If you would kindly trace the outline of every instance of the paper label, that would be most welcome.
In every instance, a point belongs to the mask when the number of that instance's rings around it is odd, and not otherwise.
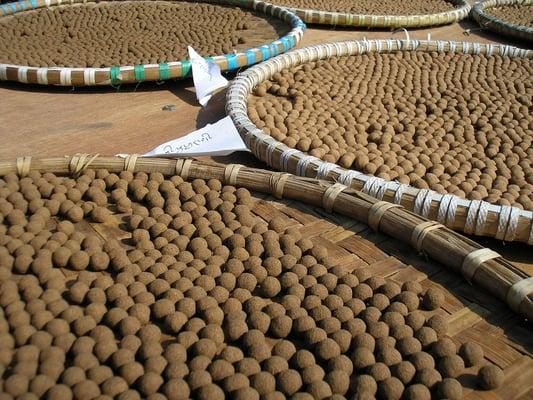
[[[196,92],[196,96],[199,102],[202,106],[206,105],[216,90],[226,87],[228,85],[228,81],[222,76],[218,65],[203,58],[190,46],[188,46],[188,51],[192,69],[193,80]]]
[[[147,156],[184,157],[209,156],[219,156],[228,155],[236,151],[249,151],[240,136],[230,117],[228,116],[215,123],[206,126],[185,136],[162,144],[144,155]]]

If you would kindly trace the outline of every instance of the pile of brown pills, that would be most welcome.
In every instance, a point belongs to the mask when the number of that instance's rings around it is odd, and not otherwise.
[[[509,4],[509,5],[497,7],[486,8],[485,11],[487,14],[497,18],[501,20],[511,24],[533,28],[533,6],[525,4]]]
[[[446,12],[453,10],[456,7],[452,1],[442,0],[411,0],[407,2],[400,2],[393,0],[291,0],[274,0],[274,4],[293,8],[308,9],[333,12],[341,12],[355,14],[378,15],[425,15]]]
[[[37,67],[104,67],[124,65],[153,64],[188,59],[187,46],[191,46],[203,56],[213,56],[231,53],[235,50],[242,50],[279,39],[280,35],[273,24],[267,23],[271,18],[235,7],[201,3],[158,1],[120,2],[91,3],[60,6],[24,12],[0,19],[0,62],[4,63]],[[291,28],[287,25],[283,34]]]
[[[332,263],[326,248],[302,236],[301,231],[278,216],[266,222],[253,213],[254,201],[247,189],[224,185],[215,179],[186,182],[176,175],[166,180],[160,173],[87,171],[76,179],[35,172],[21,179],[11,173],[0,180],[0,388],[3,399],[165,399],[275,399],[376,398],[386,400],[442,398],[460,400],[463,390],[457,378],[473,366],[486,364],[481,346],[466,342],[459,349],[447,335],[447,320],[439,309],[446,300],[439,288],[424,289],[418,282],[394,283],[360,268],[352,272]],[[502,383],[502,370],[489,364],[480,369],[479,386],[489,391]],[[86,222],[107,226],[123,229],[121,241],[91,233]]]
[[[530,112],[533,105],[532,64],[530,59],[416,51],[400,51],[392,53],[376,53],[340,57],[309,63],[274,74],[271,80],[259,84],[248,100],[248,114],[252,122],[275,139],[318,158],[388,180],[394,180],[423,189],[429,188],[441,194],[450,193],[466,199],[475,199],[532,210],[533,168],[533,118]]]

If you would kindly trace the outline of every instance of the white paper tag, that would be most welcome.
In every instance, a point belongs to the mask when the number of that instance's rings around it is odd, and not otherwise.
[[[144,156],[150,156],[181,157],[185,156],[192,157],[208,155],[209,156],[221,156],[230,154],[236,151],[249,151],[240,136],[230,117],[228,116],[215,123],[206,126],[185,136],[162,144],[144,155]]]
[[[202,57],[190,46],[188,46],[188,51],[192,69],[193,80],[196,92],[196,96],[199,102],[202,106],[206,105],[216,90],[226,87],[229,83],[221,74],[220,68],[217,64],[208,61]]]

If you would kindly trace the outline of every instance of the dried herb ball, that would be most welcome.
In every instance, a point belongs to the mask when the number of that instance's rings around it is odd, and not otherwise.
[[[124,364],[119,368],[119,372],[122,377],[130,386],[140,377],[144,374],[144,369],[143,365],[137,362],[129,362]]]
[[[267,276],[261,283],[261,294],[266,297],[271,298],[277,295],[281,290],[281,286],[280,281],[276,278],[272,276]]]
[[[376,382],[379,382],[391,376],[391,373],[389,367],[385,364],[381,362],[376,362],[376,363],[367,368],[366,373],[368,373],[368,375],[372,376]]]
[[[223,359],[219,359],[214,361],[209,365],[208,370],[213,380],[214,381],[218,381],[222,380],[227,377],[234,374],[234,368],[231,363]]]
[[[423,292],[423,288],[418,281],[408,281],[403,283],[402,287],[402,291],[409,291],[419,295]]]
[[[441,398],[451,400],[460,400],[463,394],[462,389],[460,382],[455,379],[450,378],[446,378],[438,383],[436,392],[440,399]]]
[[[390,377],[382,381],[377,384],[377,393],[378,397],[384,400],[399,400],[402,395],[404,390],[404,386],[400,380],[394,377]]]
[[[280,356],[274,355],[262,363],[262,370],[274,375],[289,368],[287,360]]]
[[[190,391],[189,387],[186,382],[182,379],[171,379],[166,382],[163,387],[163,392],[166,396],[168,400],[184,400],[188,399],[190,395]]]
[[[402,292],[395,297],[394,300],[402,303],[406,306],[410,313],[411,312],[417,310],[419,306],[419,301],[418,297],[415,293],[411,292]]]
[[[328,370],[332,371],[335,370],[340,370],[344,371],[349,375],[351,376],[353,372],[353,364],[351,360],[346,355],[342,354],[340,356],[333,358],[329,360],[327,366]]]
[[[434,356],[441,357],[455,355],[457,351],[455,343],[449,338],[445,337],[440,339],[433,343],[431,347],[431,351]]]
[[[442,315],[438,314],[431,316],[427,321],[425,325],[431,328],[437,333],[438,337],[443,337],[441,336],[445,335],[448,330],[448,323],[446,317]]]
[[[325,378],[325,373],[321,366],[314,364],[316,365],[311,365],[305,368],[301,371],[301,375],[303,383],[305,384],[309,384],[316,381],[321,381]]]
[[[225,396],[223,390],[218,386],[212,383],[207,385],[203,386],[198,389],[197,394],[199,400],[224,400]]]
[[[408,361],[403,361],[391,367],[392,375],[399,379],[404,385],[406,385],[411,382],[414,377],[416,373],[416,369],[412,363]]]
[[[486,390],[493,390],[501,386],[503,382],[505,377],[503,371],[498,367],[494,365],[486,365],[481,368],[478,372],[478,384],[481,389]]]
[[[431,400],[431,394],[428,388],[421,384],[415,384],[407,387],[404,392],[403,397],[407,400]]]
[[[332,339],[339,345],[341,352],[342,353],[343,353],[347,352],[351,345],[352,337],[351,333],[345,329],[341,329],[331,334],[331,339]]]
[[[360,370],[369,367],[375,363],[375,359],[374,355],[371,350],[365,347],[360,347],[355,349],[351,355],[351,359],[355,369]]]
[[[469,367],[477,365],[483,360],[484,356],[483,349],[477,343],[471,342],[466,342],[462,344],[459,350],[459,354],[463,359],[466,367]]]
[[[12,395],[10,396],[16,397],[21,395],[27,392],[29,387],[29,378],[26,376],[17,374],[13,374],[7,377],[3,383],[3,388],[7,394]]]
[[[352,385],[352,390],[355,398],[364,400],[369,399],[374,399],[377,391],[377,384],[375,380],[371,376],[363,374],[364,375],[359,375],[353,380]]]
[[[72,390],[73,392],[74,398],[82,400],[89,400],[93,399],[98,396],[101,392],[98,386],[95,382],[88,380],[80,382],[75,385]]]
[[[454,354],[452,355],[448,355],[441,358],[438,363],[438,367],[439,371],[443,377],[448,378],[457,378],[463,372],[465,367],[463,359],[459,356]]]
[[[436,369],[430,368],[425,368],[417,371],[415,377],[415,381],[424,385],[431,389],[436,384],[441,381],[442,381],[442,377],[440,373]]]
[[[246,357],[239,361],[236,365],[236,371],[248,377],[257,373],[261,371],[261,367],[258,361],[252,358]]]
[[[405,323],[409,326],[415,331],[416,331],[423,327],[425,323],[426,320],[424,315],[421,311],[417,310],[409,313],[405,318]]]
[[[404,356],[408,356],[419,352],[422,350],[422,346],[419,340],[413,337],[406,337],[397,341],[397,345],[396,346],[400,353]]]
[[[187,377],[188,387],[189,385],[190,390],[195,390],[201,387],[212,383],[212,378],[208,371],[204,370],[192,370]]]
[[[286,395],[290,396],[297,392],[302,386],[302,380],[300,374],[296,370],[290,369],[280,372],[276,377],[276,385],[277,389]]]
[[[434,288],[429,288],[424,295],[422,299],[422,306],[427,310],[434,310],[441,307],[445,299],[444,295],[441,290]]]
[[[252,387],[262,396],[275,391],[276,387],[276,381],[273,375],[268,372],[263,371],[249,377],[250,385]]]
[[[249,387],[250,384],[249,379],[246,375],[239,373],[235,373],[235,374],[224,379],[222,385],[226,393],[236,391],[240,389]]]
[[[272,353],[274,356],[278,356],[288,360],[298,351],[292,341],[286,340],[279,340],[274,346],[272,349]]]
[[[68,386],[61,384],[59,384],[54,386],[48,390],[47,394],[47,398],[50,400],[71,400],[73,395],[71,390]]]
[[[435,362],[432,356],[429,354],[423,351],[412,354],[409,358],[409,361],[414,365],[417,370],[432,368],[435,368]]]
[[[354,297],[363,301],[367,300],[373,296],[373,292],[370,286],[364,283],[360,283],[360,284],[353,288],[353,295]]]
[[[431,328],[424,326],[415,332],[414,337],[419,340],[423,347],[424,348],[428,347],[429,346],[433,343],[437,341],[438,339],[437,333]]]

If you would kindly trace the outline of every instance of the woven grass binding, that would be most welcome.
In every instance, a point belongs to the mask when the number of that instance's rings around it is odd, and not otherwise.
[[[128,171],[133,172],[159,172],[165,175],[179,175],[186,179],[208,179],[213,178],[254,191],[274,195],[278,198],[290,199],[341,214],[368,225],[375,230],[405,243],[465,277],[471,284],[480,286],[509,305],[513,310],[529,320],[533,319],[533,278],[513,265],[498,254],[443,226],[427,220],[399,206],[393,207],[366,194],[339,184],[333,184],[315,179],[303,178],[289,174],[244,167],[239,165],[208,164],[188,159],[171,160],[152,158],[144,158],[134,155],[125,158],[92,156],[82,154],[69,157],[35,159],[31,157],[23,157],[16,160],[0,162],[0,177],[13,172],[24,178],[34,170],[62,174],[80,174],[87,168],[108,170],[112,172]]]
[[[494,205],[483,201],[473,201],[462,199],[454,195],[442,195],[430,190],[416,188],[364,174],[358,171],[344,169],[334,163],[328,163],[287,146],[271,137],[253,124],[247,116],[247,99],[257,85],[281,70],[314,61],[341,56],[378,52],[391,52],[403,50],[434,52],[460,52],[468,54],[495,54],[533,59],[533,51],[510,46],[449,41],[423,41],[409,40],[372,40],[339,42],[303,48],[275,58],[245,71],[234,80],[227,94],[226,112],[231,117],[247,146],[256,156],[274,168],[304,176],[333,180],[369,194],[379,199],[399,204],[429,219],[434,219],[452,229],[482,236],[489,236],[508,241],[517,241],[533,244],[533,212],[521,210],[514,207]]]
[[[478,22],[481,27],[505,36],[508,36],[512,38],[533,42],[533,28],[512,24],[497,18],[486,12],[491,8],[512,5],[533,6],[533,0],[487,0],[476,3],[473,7],[471,13],[472,17]]]
[[[160,81],[185,78],[191,76],[191,64],[189,60],[171,61],[161,64],[154,64],[123,66],[113,66],[102,68],[31,67],[22,65],[0,64],[0,81],[14,81],[34,84],[64,86],[82,86],[115,85],[148,81]],[[208,3],[227,5],[235,5],[247,9],[251,9],[280,19],[290,24],[291,30],[288,34],[277,40],[257,48],[249,49],[242,52],[222,55],[216,55],[208,58],[218,65],[222,71],[233,70],[252,65],[287,51],[295,46],[300,41],[305,30],[305,24],[296,16],[285,9],[256,0],[243,0],[239,1],[225,0],[204,0]],[[28,10],[57,6],[64,4],[63,0],[20,0],[20,1],[0,5],[0,18]],[[67,4],[74,4],[90,2],[97,0],[72,0]]]

